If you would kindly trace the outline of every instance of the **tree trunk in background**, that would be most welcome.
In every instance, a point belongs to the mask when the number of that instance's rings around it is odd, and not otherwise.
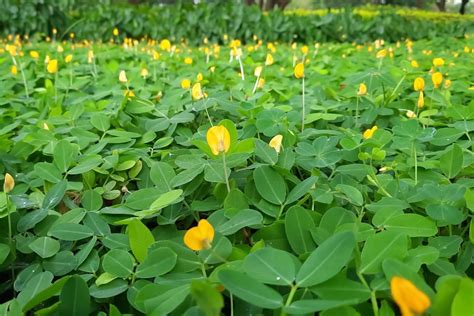
[[[417,0],[416,3],[417,8],[422,9],[424,6],[424,1],[422,0]]]
[[[462,2],[460,8],[460,14],[464,15],[465,14],[465,10],[467,5],[469,2],[469,0],[462,0]]]
[[[439,11],[444,12],[446,11],[446,0],[439,0],[436,2],[437,8],[438,6]]]
[[[255,0],[245,0],[245,2],[247,5],[251,5],[255,4]]]

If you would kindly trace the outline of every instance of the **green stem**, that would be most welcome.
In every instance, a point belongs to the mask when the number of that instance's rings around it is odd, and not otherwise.
[[[360,98],[361,97],[357,96],[356,106],[355,121],[356,129],[359,125],[358,123],[359,113],[359,104]]]
[[[295,294],[298,288],[297,285],[292,285],[291,288],[290,292],[284,306],[285,307],[289,306],[291,304]],[[283,308],[280,315],[283,316],[284,316],[288,315],[284,312]]]
[[[417,185],[418,181],[418,167],[417,158],[416,145],[417,144],[413,143],[413,156],[414,160],[415,174],[415,186]]]
[[[276,218],[276,220],[280,219],[281,216],[283,212],[285,206],[284,202],[283,205],[282,203],[278,214]]]
[[[225,154],[224,152],[222,153],[223,161],[224,175],[225,177],[228,194],[230,191],[230,186],[228,176],[229,176],[227,170],[226,160],[225,158]]]
[[[305,131],[304,130],[305,111],[305,80],[304,82],[305,77],[303,75],[302,82],[302,121],[301,132]]]
[[[379,311],[375,291],[371,289],[369,285],[362,274],[359,270],[361,261],[361,253],[358,245],[357,244],[355,248],[356,250],[356,259],[355,257],[357,271],[356,273],[358,277],[361,282],[371,293],[371,302],[374,315],[374,316],[378,316],[379,315]]]
[[[7,194],[6,203],[7,212],[8,228],[8,233],[9,247],[11,252],[15,251],[15,247],[13,245],[12,228],[10,210],[10,199],[8,195]],[[13,284],[15,280],[15,274],[13,262],[12,262],[11,266],[12,290],[13,297],[15,297],[15,290]]]

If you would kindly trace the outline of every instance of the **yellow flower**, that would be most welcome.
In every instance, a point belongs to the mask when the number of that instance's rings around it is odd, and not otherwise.
[[[444,88],[449,89],[451,87],[452,81],[448,79],[446,81],[445,79]]]
[[[414,81],[414,90],[417,91],[424,91],[425,85],[424,79],[420,77],[417,77]]]
[[[55,59],[51,59],[53,60],[49,60],[47,66],[47,71],[52,74],[52,73],[56,73],[58,70],[58,61]]]
[[[435,67],[439,67],[443,66],[445,62],[444,61],[442,58],[434,58],[433,60],[433,64]]]
[[[119,81],[122,83],[127,83],[128,81],[126,74],[127,73],[123,70],[121,70],[119,74]]]
[[[119,35],[119,31],[118,28],[114,28],[112,33],[113,33],[114,36],[118,36]]]
[[[62,46],[60,45],[58,45],[57,50],[58,53],[60,53],[64,52],[64,50]]]
[[[199,100],[203,98],[204,96],[203,91],[202,93],[201,84],[199,83],[197,83],[193,85],[192,90],[192,98],[195,100]]]
[[[270,147],[274,148],[277,153],[279,153],[281,149],[281,145],[283,137],[283,136],[279,134],[275,136],[270,140],[269,145]]]
[[[171,44],[169,40],[168,39],[164,39],[160,41],[160,45],[159,45],[161,50],[168,51],[172,50],[171,49]]]
[[[143,78],[146,78],[147,77],[149,73],[147,69],[146,68],[142,68],[140,74]]]
[[[193,62],[192,58],[188,57],[187,56],[184,60],[184,63],[188,65],[192,64]]]
[[[422,108],[424,107],[424,96],[423,91],[420,91],[419,97],[417,103],[417,107],[421,109]]]
[[[265,65],[268,66],[272,65],[274,62],[273,56],[269,53],[266,56]]]
[[[71,32],[69,35],[70,38],[73,39],[75,38],[75,33]]]
[[[358,96],[362,96],[367,94],[367,86],[363,83],[362,82],[359,86],[359,88],[357,94]]]
[[[426,294],[421,291],[410,281],[401,277],[395,276],[391,279],[390,284],[392,297],[396,303],[399,307],[402,316],[413,316],[422,314],[430,307],[431,303],[429,298]]]
[[[198,73],[197,77],[197,81],[199,82],[203,80],[203,77],[202,73]]]
[[[376,59],[377,57],[378,59],[386,57],[387,53],[387,50],[385,49],[381,49],[383,50],[378,51],[376,55]]]
[[[265,84],[265,80],[262,78],[260,78],[257,85],[258,88],[263,88],[264,84]]]
[[[65,62],[68,63],[70,63],[72,61],[73,57],[71,54],[68,54],[65,58]]]
[[[158,60],[160,58],[160,54],[156,51],[153,51],[153,58],[154,60]]]
[[[262,70],[262,66],[259,66],[255,68],[254,74],[257,78],[258,77],[261,75]]]
[[[11,67],[11,71],[12,75],[17,75],[18,72],[17,67],[18,66],[14,65]]]
[[[88,53],[87,60],[88,58],[88,63],[92,63],[94,59],[94,54],[93,50],[89,50]]]
[[[207,132],[206,137],[207,142],[213,154],[217,155],[222,152],[226,153],[229,149],[230,145],[230,136],[229,132],[225,126],[219,125],[218,126],[214,126],[210,128]]]
[[[210,69],[211,73],[214,73],[215,71],[216,66],[215,68],[215,66],[211,66]]]
[[[419,66],[418,62],[416,60],[412,60],[411,62],[411,66],[414,68],[418,68]]]
[[[297,63],[294,69],[294,76],[298,79],[300,79],[304,77],[304,64],[302,63]]]
[[[198,225],[187,230],[184,236],[184,242],[186,246],[192,250],[197,251],[211,248],[212,242],[214,238],[214,233],[215,235],[214,229],[210,223],[206,219],[201,219],[198,223]]]
[[[6,173],[4,179],[4,184],[3,189],[5,193],[9,193],[10,192],[14,189],[15,183],[14,178],[8,173]]]
[[[184,79],[181,81],[181,85],[182,89],[189,89],[191,87],[191,83],[189,79]]]
[[[378,128],[377,126],[373,126],[373,127],[364,131],[363,136],[364,139],[369,139],[373,137],[373,135]]]
[[[443,80],[443,76],[440,72],[436,72],[432,74],[432,81],[434,85],[435,88],[438,88],[442,82]]]
[[[134,97],[135,97],[135,93],[131,90],[125,90],[124,92],[124,96],[129,98]]]
[[[410,110],[408,110],[406,114],[406,115],[409,119],[413,119],[417,117],[417,115],[415,114],[416,113]]]
[[[29,53],[32,58],[34,59],[38,59],[39,57],[39,53],[36,51],[30,51],[30,53]]]
[[[301,52],[304,54],[302,55],[307,55],[309,51],[309,49],[307,45],[305,45],[301,47]]]
[[[55,36],[57,34],[57,30],[58,29],[54,28],[53,27],[52,32]]]

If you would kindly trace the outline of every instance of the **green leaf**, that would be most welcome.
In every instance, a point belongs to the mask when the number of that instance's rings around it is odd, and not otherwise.
[[[72,277],[70,276],[66,276],[58,280],[51,285],[39,292],[27,302],[23,308],[23,312],[27,312],[32,309],[36,306],[53,297],[58,295],[66,282]]]
[[[301,300],[294,302],[288,306],[284,308],[285,312],[289,314],[295,314],[293,315],[304,314],[312,314],[317,312],[336,308],[341,306],[352,305],[357,303],[356,299],[342,301],[340,300],[313,299],[311,300]]]
[[[149,210],[140,211],[136,212],[135,213],[136,216],[144,217],[152,215],[158,212],[162,209],[168,206],[177,203],[180,199],[181,201],[181,195],[183,194],[183,190],[179,189],[178,190],[174,190],[167,192],[163,194],[154,201],[150,206]]]
[[[278,159],[278,154],[275,150],[275,149],[271,147],[266,143],[258,139],[255,139],[255,155],[262,160],[267,163],[271,165],[275,165],[277,163]]]
[[[451,314],[452,316],[456,316],[473,315],[474,313],[474,304],[472,304],[472,300],[474,291],[474,280],[467,278],[463,278],[459,285],[459,289],[457,293],[454,298],[452,305]]]
[[[234,234],[241,229],[245,227],[261,224],[263,220],[263,217],[260,212],[254,210],[248,209],[240,210],[227,221],[222,224],[218,226],[218,230],[221,234],[226,235]]]
[[[343,184],[337,184],[336,189],[342,192],[347,198],[349,202],[357,206],[362,206],[364,201],[363,202],[363,197],[359,190],[356,188],[352,186]]]
[[[110,127],[110,119],[107,115],[100,113],[94,113],[91,117],[90,122],[96,129],[102,132],[103,132],[107,131]]]
[[[27,283],[23,291],[21,291],[17,297],[17,299],[23,309],[30,300],[31,300],[40,292],[50,286],[53,279],[53,274],[47,270],[46,272],[42,272],[32,277]]]
[[[433,236],[437,234],[438,230],[435,223],[431,220],[421,215],[415,214],[401,214],[392,217],[386,220],[384,226],[388,231],[403,233],[411,237],[428,237]]]
[[[62,179],[62,175],[61,173],[56,166],[50,163],[42,162],[34,164],[34,168],[35,174],[42,179],[49,182],[53,183],[57,183],[61,181]]]
[[[258,282],[258,281],[244,273],[231,270],[222,270],[218,272],[218,279],[230,293],[243,300],[258,307],[273,309],[280,308],[283,304],[283,299],[281,295],[273,289]]]
[[[315,185],[317,178],[315,177],[310,177],[297,184],[289,193],[285,203],[288,204],[292,203],[296,201],[302,197],[310,192],[311,188]]]
[[[77,147],[66,140],[61,140],[55,145],[53,153],[53,161],[58,170],[63,173],[66,172],[74,161],[78,151]]]
[[[95,190],[88,190],[84,191],[82,196],[81,203],[84,208],[89,211],[95,211],[99,210],[102,206],[103,202],[102,196]]]
[[[29,244],[29,248],[32,250],[41,257],[44,258],[52,257],[53,256],[59,251],[60,247],[60,243],[56,240],[49,237],[41,237],[36,239],[36,240]]]
[[[286,196],[286,184],[282,176],[275,171],[269,166],[258,166],[254,171],[253,175],[257,191],[264,199],[272,203],[281,205],[284,203]]]
[[[204,179],[209,182],[222,183],[226,183],[226,174],[224,171],[224,166],[222,162],[215,161],[211,161],[205,166],[204,171]],[[231,169],[227,167],[226,169],[227,173],[227,177],[230,175]]]
[[[343,232],[341,233],[337,233],[326,240],[315,250],[311,254],[306,260],[297,274],[296,281],[299,287],[307,287],[322,283],[336,275],[347,263],[351,257],[355,244],[355,237],[352,232]]]
[[[116,296],[125,291],[128,289],[128,282],[122,279],[116,279],[109,283],[101,286],[92,285],[89,289],[90,295],[95,298],[108,298]]]
[[[451,275],[450,276],[440,277],[436,283],[436,293],[431,310],[433,316],[440,316],[451,315],[451,310],[454,299],[459,289],[460,284],[462,279],[463,278],[459,276]]]
[[[162,191],[156,188],[145,188],[137,191],[132,192],[127,198],[125,205],[130,208],[136,210],[144,210],[150,208],[151,205],[157,198],[162,192]]]
[[[62,223],[55,225],[49,230],[48,235],[49,235],[61,240],[71,241],[75,241],[90,237],[94,235],[94,232],[88,227],[83,225],[72,223]]]
[[[145,260],[138,267],[136,273],[136,277],[141,278],[150,278],[159,276],[167,273],[172,270],[175,266],[177,261],[177,254],[168,248],[153,248],[149,253]]]
[[[134,262],[133,258],[127,251],[120,249],[113,249],[104,255],[103,259],[102,264],[104,271],[110,273],[110,274],[118,277],[125,278],[129,277],[133,273]]]
[[[128,224],[128,228],[127,232],[129,239],[130,247],[134,256],[140,263],[144,262],[148,252],[148,248],[155,242],[154,238],[148,227],[143,224],[139,219],[134,219]]]
[[[458,208],[454,206],[445,204],[431,204],[426,207],[426,212],[428,216],[437,221],[438,225],[439,226],[456,225],[461,223],[465,218],[465,216],[462,211]]]
[[[193,280],[191,284],[191,294],[193,298],[196,302],[200,310],[207,316],[219,316],[222,308],[224,307],[224,301],[221,293],[210,282],[203,280]]]
[[[244,269],[247,274],[252,276],[259,281],[263,283],[277,285],[291,285],[295,279],[296,273],[296,268],[295,263],[292,257],[289,253],[284,251],[266,247],[249,254],[244,261]]]
[[[62,180],[54,185],[47,193],[43,200],[42,207],[44,209],[48,210],[53,208],[60,203],[64,196],[67,188],[67,182],[66,180]]]
[[[10,246],[6,245],[7,244],[0,243],[0,266],[3,263],[10,253]]]
[[[293,206],[287,211],[285,219],[285,230],[288,241],[290,244],[292,249],[298,254],[302,254],[313,251],[316,247],[310,232],[314,227],[314,222],[311,216],[307,210],[299,206]]]
[[[450,179],[454,178],[463,168],[463,152],[462,148],[458,145],[454,144],[451,149],[441,156],[439,162],[441,171]]]
[[[90,301],[89,290],[85,281],[81,277],[77,276],[73,276],[65,283],[63,287],[59,298],[60,302],[58,309],[59,315],[70,315],[75,316],[88,315],[90,311]]]

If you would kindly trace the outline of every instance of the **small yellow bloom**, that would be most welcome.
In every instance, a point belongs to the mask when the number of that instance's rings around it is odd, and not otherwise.
[[[202,73],[198,73],[197,77],[196,78],[198,82],[199,82],[203,80],[203,76]]]
[[[277,153],[280,153],[283,136],[279,134],[275,136],[270,140],[269,145],[270,147],[274,148]]]
[[[192,58],[188,57],[187,56],[184,60],[184,63],[188,65],[191,65],[193,62]]]
[[[207,142],[213,154],[217,155],[222,152],[226,153],[230,147],[230,136],[229,132],[225,126],[220,125],[214,126],[210,128],[207,132],[206,137]]]
[[[442,82],[443,80],[443,76],[440,72],[436,72],[432,74],[432,81],[434,85],[435,88],[438,88]]]
[[[307,45],[305,45],[301,47],[301,52],[304,54],[302,55],[307,55],[309,51],[309,49]]]
[[[5,193],[9,193],[10,192],[14,189],[15,183],[14,178],[8,173],[6,173],[4,179],[4,184],[3,189]]]
[[[68,63],[70,63],[72,61],[73,57],[73,55],[69,54],[65,57],[65,62]]]
[[[265,83],[265,79],[261,78],[260,78],[257,85],[258,88],[263,88],[263,87]]]
[[[411,62],[411,66],[414,68],[418,68],[419,66],[418,62],[416,60],[412,60]]]
[[[58,61],[55,59],[51,59],[53,60],[49,60],[47,66],[47,71],[52,74],[52,73],[56,73],[58,70]]]
[[[118,28],[114,28],[112,33],[113,33],[114,36],[118,36],[119,35],[119,31]]]
[[[414,81],[414,90],[417,91],[424,91],[425,86],[425,82],[423,78],[419,77],[417,77]]]
[[[363,83],[362,82],[359,86],[359,88],[357,94],[359,96],[363,96],[367,94],[367,86]]]
[[[88,53],[87,60],[88,58],[88,63],[92,63],[95,57],[94,58],[94,54],[93,50],[89,50]]]
[[[50,129],[46,122],[44,122],[43,125],[42,129],[43,128],[45,130],[50,130]]]
[[[124,96],[128,98],[135,97],[135,93],[131,90],[125,90],[124,92]]]
[[[58,53],[60,53],[64,52],[64,48],[60,45],[58,45],[57,50]]]
[[[417,107],[420,108],[420,109],[424,107],[424,95],[423,91],[420,91],[419,97],[417,103]]]
[[[444,88],[449,89],[451,87],[452,81],[448,79],[446,81],[445,79]]]
[[[140,77],[141,75],[144,79],[145,78],[147,77],[149,73],[147,69],[146,68],[142,68],[140,73]]]
[[[302,63],[297,63],[294,69],[294,76],[298,79],[300,79],[304,77],[304,64]]]
[[[192,90],[192,98],[195,100],[199,100],[203,98],[204,96],[203,91],[202,93],[201,84],[199,83],[197,83],[193,85]]]
[[[269,53],[266,56],[265,65],[268,66],[272,65],[274,62],[273,56]]]
[[[206,219],[201,219],[198,223],[198,225],[187,230],[184,236],[184,242],[187,247],[194,251],[198,251],[211,248],[213,239],[215,234],[214,229],[210,223]]]
[[[171,49],[171,44],[169,40],[168,39],[165,39],[161,40],[159,45],[161,50],[168,51],[172,50]]]
[[[364,131],[363,136],[364,139],[368,139],[372,138],[376,130],[378,130],[378,127],[377,126],[373,126],[373,127]]]
[[[439,67],[443,66],[445,62],[444,61],[442,58],[434,58],[433,60],[433,64],[435,67]]]
[[[74,39],[75,37],[75,33],[71,32],[69,35],[70,39]]]
[[[216,68],[215,66],[211,66],[209,70],[210,70],[211,73],[214,73]]]
[[[184,89],[189,89],[191,87],[191,83],[189,79],[183,79],[181,82],[181,88]]]
[[[11,74],[13,75],[17,75],[18,72],[16,64],[15,66],[14,64],[11,68]]]
[[[426,294],[421,291],[410,281],[401,277],[395,276],[391,279],[390,284],[392,297],[396,303],[399,307],[402,316],[413,316],[422,314],[430,307],[431,303],[429,298]]]
[[[58,29],[54,28],[53,27],[52,32],[55,36],[57,34],[57,30]]]
[[[153,58],[154,60],[158,60],[160,57],[160,55],[157,51],[153,51]]]
[[[413,119],[417,117],[416,113],[410,110],[408,110],[406,114],[406,115],[409,119]]]
[[[254,74],[257,78],[258,77],[261,75],[262,71],[262,66],[259,66],[255,68]]]
[[[381,58],[385,58],[387,55],[387,50],[385,49],[381,49],[383,50],[378,51],[376,55],[376,58],[380,59]]]
[[[30,51],[29,55],[34,59],[38,59],[39,57],[39,53],[36,51]]]
[[[119,74],[119,82],[123,83],[127,83],[128,81],[126,74],[127,73],[123,70],[121,70]]]

